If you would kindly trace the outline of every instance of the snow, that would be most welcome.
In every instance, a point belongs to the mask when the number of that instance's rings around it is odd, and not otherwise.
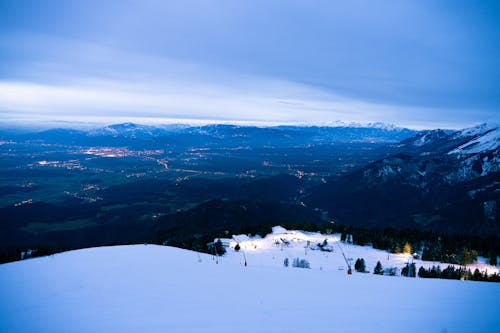
[[[287,234],[290,232],[284,228],[280,226],[275,226],[273,227],[272,228],[272,234],[274,235],[283,234]]]
[[[251,238],[246,235],[234,235],[232,236],[232,240],[233,240],[237,243],[246,242],[244,241],[249,241],[250,239]]]
[[[489,131],[498,127],[498,124],[494,123],[484,123],[473,127],[464,129],[457,132],[452,136],[454,137],[469,137],[482,135]]]
[[[68,252],[46,257],[0,265],[0,332],[274,332],[491,332],[500,330],[500,315],[497,304],[500,294],[500,284],[494,283],[380,276],[355,272],[352,276],[337,268],[345,264],[339,250],[338,235],[324,235],[294,231],[289,231],[258,239],[249,239],[239,244],[243,251],[237,252],[232,249],[216,262],[212,256],[165,246],[139,245],[94,248]],[[364,257],[371,270],[375,260],[380,260],[383,265],[402,265],[408,258],[401,255],[391,255],[365,247],[344,244],[342,248],[348,258]],[[305,259],[311,262],[311,269],[283,267],[284,257]],[[322,242],[326,238],[334,252],[306,249],[306,245]],[[245,255],[249,266],[243,265]]]
[[[291,263],[294,258],[305,259],[309,261],[313,270],[332,271],[347,270],[347,266],[341,253],[341,249],[348,258],[352,258],[352,264],[358,258],[364,258],[367,271],[373,272],[376,262],[380,261],[384,268],[395,267],[400,271],[412,259],[418,268],[422,266],[428,269],[435,265],[440,265],[442,269],[452,264],[418,260],[413,260],[411,254],[393,254],[386,251],[374,249],[370,246],[361,246],[340,242],[340,234],[326,235],[319,233],[288,230],[282,227],[273,227],[273,233],[263,238],[250,238],[246,241],[238,242],[243,254],[233,250],[237,242],[233,242],[224,260],[237,264],[244,262],[245,257],[248,263],[256,263],[268,267],[280,268],[283,264],[284,259],[288,258]],[[489,274],[500,273],[497,267],[486,264],[486,258],[479,258],[478,262],[467,266],[473,272],[476,268],[483,272],[487,270]],[[333,252],[321,251],[316,244],[322,244],[325,239]]]
[[[496,172],[500,171],[500,156],[497,155],[499,154],[495,154],[492,158],[488,158],[488,156],[484,157],[482,161],[482,171],[481,176],[483,176]]]
[[[432,132],[429,132],[423,135],[417,140],[412,144],[415,146],[420,147],[424,145],[428,142],[429,138],[432,134]]]
[[[500,142],[500,127],[496,127],[480,134],[472,140],[468,142],[449,152],[449,154],[474,154],[487,151],[498,149]]]
[[[378,170],[378,177],[386,178],[391,175],[396,173],[393,168],[389,165],[384,165],[383,167]],[[397,169],[397,173],[401,172],[401,169],[398,165]]]

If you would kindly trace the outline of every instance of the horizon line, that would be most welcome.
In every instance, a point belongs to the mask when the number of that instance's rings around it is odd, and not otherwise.
[[[344,121],[338,120],[322,122],[282,122],[236,120],[201,119],[189,118],[182,119],[174,118],[140,118],[134,119],[126,118],[113,121],[97,120],[90,121],[78,120],[55,120],[49,119],[45,121],[35,120],[19,120],[21,119],[0,120],[0,128],[9,129],[23,129],[39,130],[64,129],[89,130],[127,124],[156,127],[160,128],[164,126],[176,126],[195,127],[215,125],[268,128],[275,127],[329,127],[374,128],[396,130],[412,130],[416,131],[433,130],[459,130],[479,126],[483,124],[490,124],[495,123],[486,121],[480,122],[475,122],[462,127],[456,126],[429,126],[404,124],[381,122],[370,122]]]

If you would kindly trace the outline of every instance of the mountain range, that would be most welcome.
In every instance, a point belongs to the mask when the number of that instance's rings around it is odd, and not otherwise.
[[[307,197],[308,203],[326,210],[339,221],[367,226],[390,226],[428,228],[451,232],[482,233],[499,233],[500,191],[500,168],[498,148],[500,140],[500,127],[483,124],[476,127],[450,133],[441,130],[423,131],[392,146],[390,155],[384,159],[378,160],[338,180],[319,185]]]
[[[367,125],[352,124],[332,127],[324,126],[276,126],[266,127],[227,125],[207,125],[203,126],[171,125],[154,126],[129,123],[122,123],[84,131],[64,128],[59,128],[42,131],[25,131],[20,133],[4,130],[0,132],[0,138],[5,139],[9,138],[39,140],[54,143],[60,143],[63,138],[69,143],[85,145],[86,144],[95,144],[117,146],[125,144],[132,145],[139,145],[156,143],[161,144],[169,143],[185,145],[197,145],[201,144],[214,145],[243,145],[258,146],[263,145],[282,146],[301,145],[335,142],[398,142],[416,133],[414,130],[376,123]]]

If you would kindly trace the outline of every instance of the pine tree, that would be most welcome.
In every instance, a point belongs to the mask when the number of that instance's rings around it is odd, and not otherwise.
[[[354,267],[356,271],[361,272],[365,272],[366,266],[365,267],[365,262],[363,258],[358,258],[355,263],[355,265]]]
[[[381,261],[378,261],[374,269],[374,274],[379,275],[383,275],[383,268],[380,262]]]
[[[222,243],[220,239],[218,239],[215,243],[215,250],[217,255],[222,255],[226,253],[226,250]]]
[[[283,263],[284,267],[288,267],[289,265],[289,259],[287,258],[285,258]]]
[[[307,260],[303,259],[295,258],[292,263],[292,267],[305,268],[310,268],[310,264]]]
[[[478,270],[480,269],[476,268],[473,274],[473,280],[479,281],[483,280],[483,274]]]
[[[429,277],[429,274],[427,270],[422,266],[421,266],[418,271],[418,276],[421,278],[425,278]]]
[[[468,249],[464,247],[461,252],[460,257],[460,264],[464,266],[465,266],[472,263],[477,260],[477,252],[473,250],[468,250]]]
[[[489,257],[489,264],[493,266],[497,266],[498,262],[497,264],[497,257],[496,253],[492,252],[490,252]]]

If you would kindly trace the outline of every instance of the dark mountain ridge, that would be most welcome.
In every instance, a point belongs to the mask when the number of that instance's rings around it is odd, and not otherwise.
[[[311,190],[305,201],[310,205],[326,210],[330,216],[341,223],[377,227],[410,227],[460,233],[500,235],[499,215],[500,199],[500,160],[498,149],[499,128],[482,126],[448,134],[440,130],[419,133],[394,146],[395,154],[370,164],[336,181],[322,184]],[[472,149],[471,142],[479,142],[488,149]]]

